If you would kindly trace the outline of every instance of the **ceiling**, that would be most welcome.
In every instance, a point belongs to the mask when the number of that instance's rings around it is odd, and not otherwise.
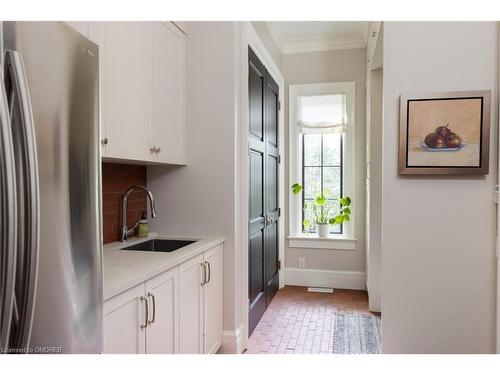
[[[365,21],[290,21],[283,22],[274,21],[265,23],[282,54],[337,50],[342,49],[365,48],[366,44],[369,22]]]

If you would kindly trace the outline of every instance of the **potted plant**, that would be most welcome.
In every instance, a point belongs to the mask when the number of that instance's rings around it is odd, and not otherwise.
[[[312,210],[317,230],[318,236],[323,238],[329,236],[330,225],[341,224],[350,221],[351,210],[350,209],[351,199],[348,197],[334,198],[340,202],[340,209],[336,212],[332,212],[331,208],[326,205],[328,198],[328,192],[324,192],[323,194],[318,194],[315,198],[312,204]],[[298,183],[292,184],[292,191],[294,194],[298,194],[302,192],[303,186]],[[311,227],[312,223],[307,218],[303,223],[305,228]],[[304,211],[310,207],[306,204],[304,206]]]

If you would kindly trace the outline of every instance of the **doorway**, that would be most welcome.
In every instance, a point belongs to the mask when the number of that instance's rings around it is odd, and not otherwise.
[[[280,219],[279,196],[279,169],[280,159],[278,146],[280,141],[278,128],[279,98],[279,87],[254,51],[249,46],[248,51],[249,74],[248,79],[249,101],[249,126],[248,134],[249,156],[249,220],[248,224],[249,238],[248,244],[249,332],[251,334],[279,289],[279,272],[280,268],[279,255],[279,223]]]

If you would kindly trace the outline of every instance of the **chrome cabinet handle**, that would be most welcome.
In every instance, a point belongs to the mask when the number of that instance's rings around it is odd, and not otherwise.
[[[206,281],[206,274],[207,274],[206,270],[205,265],[204,263],[200,263],[200,267],[201,266],[203,271],[203,275],[202,279],[201,286],[205,285]]]
[[[208,278],[205,284],[209,283],[211,279],[211,267],[209,262],[207,261],[205,261],[205,263],[208,267]]]
[[[101,140],[101,144],[104,146],[108,144],[109,142],[108,138],[104,138]]]
[[[153,316],[151,320],[148,320],[147,324],[150,325],[154,323],[155,321],[156,311],[156,307],[155,298],[154,294],[150,293],[148,293],[148,305],[149,303],[149,298],[153,299],[152,300],[153,310]]]
[[[4,350],[8,349],[14,299],[14,288],[16,273],[17,227],[17,199],[16,184],[15,161],[11,129],[11,121],[5,88],[2,80],[0,80],[0,150],[2,163],[0,163],[0,183],[4,188],[1,192],[3,194],[0,198],[0,214],[2,218],[8,218],[2,224],[0,230],[3,241],[0,245],[5,251],[0,261],[0,283],[4,302],[0,306],[0,347]]]
[[[151,147],[150,150],[151,154],[154,154],[156,151],[156,147]]]
[[[13,135],[16,139],[15,144],[20,146],[17,170],[23,174],[17,178],[18,195],[17,199],[25,202],[25,207],[23,227],[19,232],[24,234],[23,238],[18,239],[25,249],[20,249],[20,254],[24,254],[23,269],[25,274],[21,276],[26,280],[25,286],[22,291],[18,306],[20,314],[16,329],[15,345],[19,348],[24,348],[28,346],[30,339],[34,312],[36,283],[38,267],[39,241],[39,180],[35,131],[29,90],[24,65],[21,54],[17,51],[10,50],[5,52],[4,69],[4,75],[9,104],[10,114],[16,108],[19,112],[19,126],[12,126]]]
[[[159,146],[157,149],[157,153],[160,153],[161,152],[161,148]]]
[[[145,329],[147,327],[148,323],[149,310],[148,305],[148,299],[143,296],[140,297],[141,305],[145,307],[144,322],[145,323],[142,323],[140,327],[141,329]],[[142,310],[144,314],[144,307]]]

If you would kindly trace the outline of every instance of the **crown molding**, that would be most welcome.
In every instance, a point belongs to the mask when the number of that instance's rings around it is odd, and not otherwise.
[[[281,54],[291,54],[313,52],[327,51],[344,50],[362,48],[366,48],[366,43],[363,38],[340,41],[336,38],[319,36],[288,40],[281,49]]]

